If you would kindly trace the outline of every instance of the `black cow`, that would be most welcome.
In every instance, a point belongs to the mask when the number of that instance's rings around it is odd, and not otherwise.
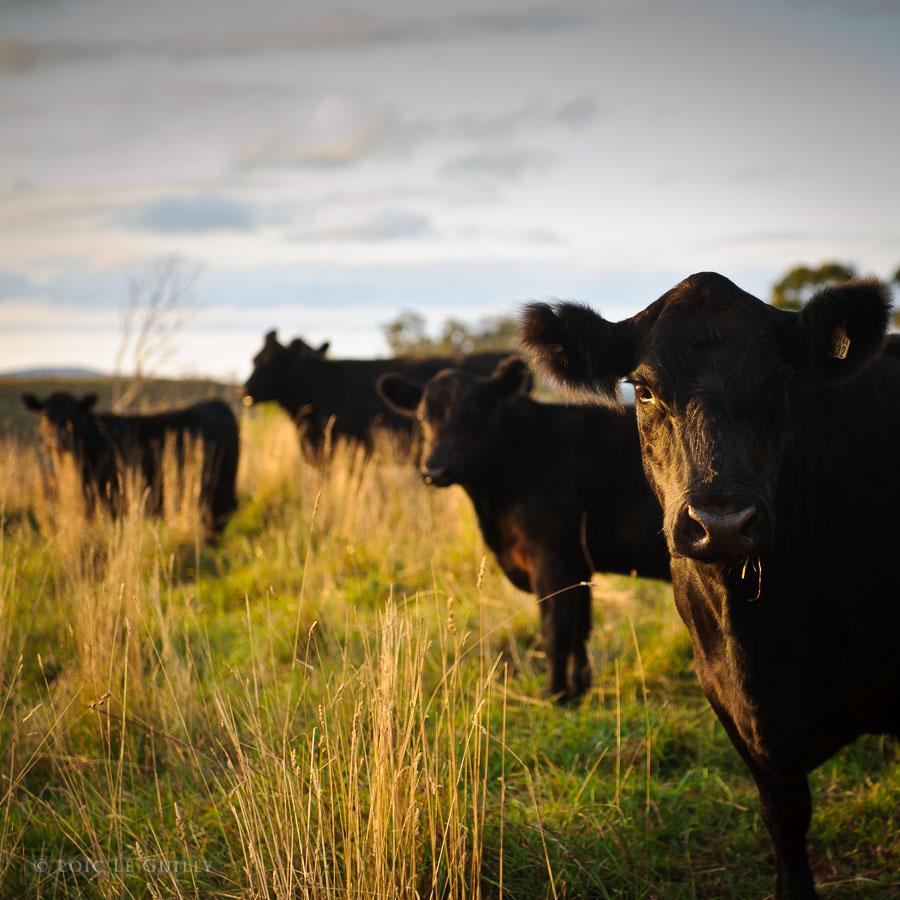
[[[234,415],[228,405],[218,400],[203,402],[187,407],[149,415],[120,415],[93,412],[97,397],[92,393],[78,400],[69,393],[55,392],[42,402],[33,394],[23,394],[22,401],[27,408],[42,415],[42,430],[48,446],[73,455],[80,471],[88,503],[101,499],[115,515],[121,503],[125,468],[131,466],[139,468],[144,482],[150,489],[149,509],[156,514],[162,509],[162,461],[167,437],[174,440],[175,451],[182,456],[186,435],[203,443],[203,466],[200,500],[205,522],[215,533],[222,530],[236,506],[235,484],[239,453],[238,427]]]
[[[351,360],[333,360],[326,358],[327,342],[316,350],[297,337],[286,348],[278,340],[275,331],[266,334],[264,346],[254,359],[254,370],[244,386],[244,402],[248,404],[265,401],[275,401],[289,414],[300,430],[305,449],[313,457],[318,457],[326,446],[328,435],[333,439],[344,438],[361,443],[371,450],[374,429],[382,425],[399,437],[402,451],[409,448],[412,431],[411,421],[386,407],[375,389],[378,376],[388,372],[399,372],[422,383],[443,368],[454,366],[488,375],[507,353],[484,353],[465,356]]]
[[[590,631],[591,595],[587,582],[594,571],[630,573],[669,579],[668,556],[662,535],[659,508],[642,475],[633,411],[627,415],[599,407],[570,407],[536,402],[527,395],[532,379],[523,360],[513,356],[501,363],[490,378],[459,370],[444,370],[422,386],[397,373],[381,376],[378,391],[399,413],[421,420],[425,439],[421,472],[426,482],[438,486],[461,484],[473,502],[483,536],[512,584],[539,597],[543,646],[550,662],[550,693],[563,701],[580,697],[589,686],[590,674],[585,645]]]
[[[900,358],[882,351],[890,304],[887,288],[871,280],[822,289],[799,314],[776,309],[749,295],[719,274],[701,273],[684,280],[639,314],[614,325],[579,304],[531,305],[524,316],[523,340],[561,381],[612,396],[618,378],[627,375],[634,384],[645,473],[662,506],[677,608],[691,634],[700,685],[757,783],[764,820],[775,845],[778,899],[805,900],[816,897],[805,842],[812,809],[806,774],[862,733],[900,734],[900,603],[897,598],[895,561],[900,530],[900,487],[894,475],[900,454]]]

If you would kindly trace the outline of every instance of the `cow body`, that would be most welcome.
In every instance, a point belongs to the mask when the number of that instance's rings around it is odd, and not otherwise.
[[[812,809],[806,774],[862,733],[900,735],[900,658],[895,649],[900,620],[893,563],[900,526],[900,492],[892,475],[900,452],[900,357],[882,351],[888,306],[885,288],[873,282],[854,283],[821,291],[801,314],[771,308],[718,275],[705,273],[688,278],[634,318],[613,325],[583,307],[533,305],[524,320],[524,337],[560,379],[609,394],[616,378],[629,375],[635,386],[638,426],[646,476],[662,506],[677,608],[691,634],[699,680],[715,712],[757,782],[765,822],[775,845],[778,900],[810,900],[816,896],[805,844]]]
[[[315,350],[298,338],[286,347],[279,343],[274,331],[266,336],[263,348],[254,360],[254,370],[244,387],[245,403],[276,401],[298,426],[305,450],[313,458],[319,458],[330,440],[347,439],[371,449],[374,430],[382,426],[400,439],[400,451],[408,450],[413,429],[410,419],[387,408],[377,393],[376,383],[381,374],[399,372],[421,383],[442,369],[455,366],[488,375],[506,354],[486,353],[455,357],[435,357],[358,360],[333,360],[326,357],[327,343]]]
[[[201,442],[203,454],[200,499],[205,522],[215,532],[221,531],[236,506],[235,485],[239,452],[239,438],[236,420],[229,406],[220,400],[201,402],[188,407],[148,415],[93,413],[96,396],[91,394],[80,400],[59,391],[42,402],[29,393],[23,396],[24,403],[31,410],[42,414],[45,441],[56,449],[74,456],[89,502],[103,501],[114,515],[120,506],[126,468],[135,467],[149,490],[149,512],[158,514],[162,507],[162,469],[164,449],[171,444],[180,466],[184,464],[185,444],[190,440]]]
[[[588,688],[590,676],[586,650],[591,618],[590,576],[597,571],[669,578],[668,555],[661,534],[659,508],[643,477],[633,416],[597,407],[572,407],[534,402],[522,389],[531,381],[523,362],[516,357],[500,366],[490,379],[457,370],[443,371],[421,386],[398,375],[384,376],[378,388],[397,409],[422,420],[425,440],[420,467],[426,482],[439,486],[461,484],[472,501],[484,539],[508,578],[517,588],[536,594],[540,602],[543,645],[550,664],[550,693],[560,700],[576,699]]]

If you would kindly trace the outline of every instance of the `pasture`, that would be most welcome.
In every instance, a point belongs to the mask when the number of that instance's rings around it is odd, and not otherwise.
[[[81,496],[70,478],[50,493],[41,474],[47,460],[29,434],[9,428],[0,445],[0,895],[6,897],[175,898],[626,898],[758,900],[771,889],[771,843],[760,819],[756,789],[695,682],[688,633],[676,615],[668,584],[625,577],[596,577],[590,656],[594,686],[580,705],[561,709],[546,701],[536,602],[507,583],[483,543],[463,489],[427,490],[412,467],[340,447],[329,465],[315,469],[301,455],[293,426],[277,407],[242,411],[238,509],[216,546],[205,543],[190,501],[170,504],[161,520],[140,515],[138,485],[126,515],[85,521]],[[900,748],[890,741],[868,737],[842,752],[811,776],[815,807],[809,845],[823,898],[893,898],[900,894]],[[188,471],[178,488],[187,499],[194,488]],[[35,388],[18,381],[3,394]]]

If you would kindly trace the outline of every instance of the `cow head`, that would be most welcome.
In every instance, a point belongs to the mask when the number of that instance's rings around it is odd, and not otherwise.
[[[59,448],[72,451],[76,449],[76,444],[83,441],[93,418],[92,411],[97,399],[96,394],[90,393],[79,399],[66,392],[55,392],[42,402],[33,393],[22,394],[22,401],[26,408],[41,415],[41,427],[44,441]]]
[[[277,332],[273,330],[266,334],[263,347],[253,360],[254,368],[252,374],[243,387],[244,401],[245,405],[270,400],[277,400],[282,393],[286,380],[290,379],[292,366],[297,359],[310,358],[320,359],[325,357],[331,343],[326,341],[317,348],[313,348],[300,338],[294,338],[286,348],[277,340]]]
[[[558,380],[572,387],[591,390],[611,402],[619,378],[627,377],[634,385],[644,471],[663,508],[665,533],[671,554],[711,562],[758,556],[771,548],[774,534],[774,499],[776,482],[790,434],[792,405],[813,389],[852,378],[880,353],[888,318],[889,296],[885,287],[876,281],[858,281],[823,289],[800,314],[777,309],[751,296],[720,275],[702,272],[681,282],[645,310],[621,322],[611,324],[586,307],[575,304],[532,304],[525,311],[521,336],[525,344]]]
[[[424,444],[420,469],[425,482],[436,485],[469,484],[479,477],[487,445],[487,432],[497,406],[520,393],[529,393],[532,382],[531,374],[521,357],[513,356],[501,362],[490,377],[481,377],[462,370],[450,369],[440,372],[422,386],[396,373],[383,374],[377,383],[377,390],[390,408],[403,415],[418,418],[422,425]]]

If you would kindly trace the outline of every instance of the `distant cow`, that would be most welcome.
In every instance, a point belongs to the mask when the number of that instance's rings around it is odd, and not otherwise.
[[[806,774],[862,733],[900,734],[900,618],[896,561],[900,531],[900,486],[895,475],[900,454],[900,359],[892,352],[882,353],[890,304],[888,290],[876,281],[859,281],[824,289],[799,313],[776,309],[747,294],[721,275],[704,273],[686,279],[634,317],[612,324],[583,306],[533,304],[523,322],[523,340],[561,381],[612,397],[617,379],[627,375],[635,387],[638,429],[646,475],[662,506],[677,608],[691,635],[702,689],[757,783],[765,822],[775,845],[778,899],[807,900],[816,896],[805,844],[812,809]]]
[[[263,348],[254,359],[254,371],[243,387],[246,404],[275,400],[291,417],[301,431],[305,448],[313,457],[319,455],[325,446],[328,433],[332,439],[346,438],[371,448],[374,429],[381,425],[400,437],[403,448],[408,447],[412,428],[410,420],[386,407],[377,394],[376,383],[379,376],[387,372],[399,372],[422,383],[441,369],[453,366],[488,375],[507,353],[484,353],[465,356],[352,360],[332,360],[325,357],[328,342],[315,350],[297,337],[286,348],[278,340],[275,331],[266,334]]]
[[[221,531],[236,506],[235,485],[239,451],[238,427],[232,410],[222,401],[215,400],[150,415],[121,415],[92,412],[97,399],[94,393],[78,399],[68,393],[56,392],[43,401],[32,394],[23,394],[22,401],[27,408],[42,415],[42,428],[46,442],[60,451],[72,454],[80,471],[86,494],[90,502],[100,499],[115,513],[120,505],[126,466],[136,466],[150,490],[150,511],[159,512],[161,508],[163,451],[168,437],[180,458],[186,437],[202,441],[203,467],[200,500],[205,520],[212,531]]]
[[[519,589],[537,594],[540,604],[543,644],[550,663],[550,693],[563,701],[579,697],[589,687],[590,675],[586,649],[591,617],[590,577],[594,571],[630,573],[669,579],[668,556],[662,535],[659,507],[643,476],[633,416],[597,407],[573,407],[535,402],[527,394],[532,379],[523,360],[513,356],[500,364],[490,378],[458,370],[444,370],[422,386],[399,374],[383,375],[377,384],[381,394],[399,413],[421,420],[425,441],[421,471],[426,482],[438,486],[461,484],[474,504],[482,534],[509,580]]]

